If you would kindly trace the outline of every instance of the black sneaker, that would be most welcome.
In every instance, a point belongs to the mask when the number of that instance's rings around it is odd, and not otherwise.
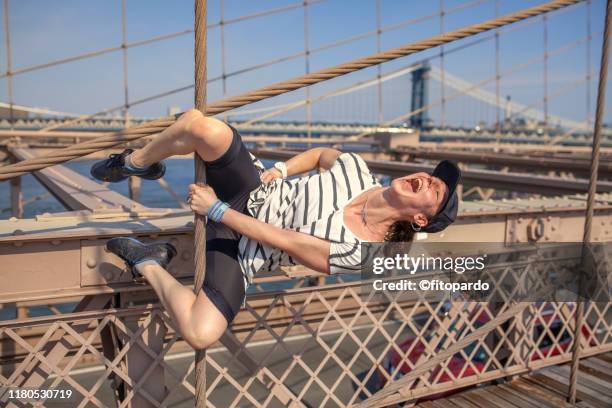
[[[125,180],[130,176],[136,176],[150,180],[160,179],[165,173],[165,164],[161,162],[153,164],[142,170],[137,170],[128,168],[125,161],[126,157],[134,151],[131,149],[127,149],[119,154],[111,154],[108,159],[95,163],[91,168],[90,172],[93,178],[105,182],[117,182]]]
[[[150,260],[155,261],[165,269],[177,252],[176,248],[171,243],[159,243],[145,244],[134,238],[126,237],[117,237],[109,240],[106,244],[107,250],[115,254],[124,260],[131,272],[134,279],[138,281],[143,281],[144,279],[140,273],[136,270],[135,265],[143,261]]]

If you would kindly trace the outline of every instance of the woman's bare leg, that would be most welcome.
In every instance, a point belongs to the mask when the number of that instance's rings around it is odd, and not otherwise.
[[[175,155],[183,155],[197,152],[204,161],[212,161],[222,156],[227,150],[231,144],[232,138],[232,131],[226,124],[219,120],[211,117],[206,117],[200,112],[194,109],[190,109],[180,116],[176,122],[164,130],[149,143],[142,148],[135,151],[130,157],[132,164],[138,167],[146,167]]]
[[[202,289],[197,296],[190,288],[184,286],[179,282],[162,267],[152,262],[146,262],[136,266],[137,270],[145,277],[160,299],[165,309],[171,317],[183,339],[195,349],[202,349],[208,347],[218,340],[227,328],[227,322],[225,318],[213,303],[208,298]]]
[[[162,267],[154,263],[145,262],[136,266],[137,270],[145,277],[156,293],[175,324],[183,339],[196,349],[206,348],[218,340],[227,328],[227,321],[202,290],[196,296],[191,289],[184,286],[179,282]],[[149,143],[142,148],[135,151],[130,155],[131,163],[139,167],[146,167],[174,155],[182,155],[196,152],[206,162],[218,159],[229,149],[233,136],[231,128],[217,119],[205,116],[194,108],[181,115],[177,121],[159,134]]]

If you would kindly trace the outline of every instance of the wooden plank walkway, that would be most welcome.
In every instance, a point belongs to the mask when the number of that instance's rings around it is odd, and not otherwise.
[[[431,401],[420,402],[416,407],[425,408],[553,408],[569,408],[573,406],[566,402],[570,370],[570,364],[558,365],[539,370],[533,373],[499,385],[493,385],[467,390],[449,397]],[[582,408],[612,408],[612,351],[599,355],[590,357],[581,361],[578,378],[577,397],[579,401],[576,406]]]

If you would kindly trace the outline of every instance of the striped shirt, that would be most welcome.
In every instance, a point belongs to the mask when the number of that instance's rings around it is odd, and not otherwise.
[[[329,259],[330,273],[356,272],[360,270],[361,256],[360,246],[361,242],[343,223],[343,209],[352,199],[367,190],[380,185],[361,157],[353,153],[342,153],[328,171],[289,180],[277,179],[269,184],[263,184],[251,192],[247,206],[249,213],[254,217],[264,222],[285,229],[306,233],[331,242]],[[251,282],[254,275],[260,271],[272,271],[281,266],[292,266],[297,264],[290,255],[279,249],[267,246],[243,235],[239,243],[239,260],[247,283]],[[257,159],[255,163],[258,168],[264,169]]]

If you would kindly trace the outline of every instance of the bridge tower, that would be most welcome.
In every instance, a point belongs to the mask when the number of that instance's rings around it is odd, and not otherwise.
[[[424,64],[420,67],[412,72],[412,83],[411,106],[411,111],[413,112],[422,108],[428,104],[428,84],[430,67],[428,64]],[[427,110],[423,110],[410,117],[410,125],[415,128],[422,128],[427,121]]]

